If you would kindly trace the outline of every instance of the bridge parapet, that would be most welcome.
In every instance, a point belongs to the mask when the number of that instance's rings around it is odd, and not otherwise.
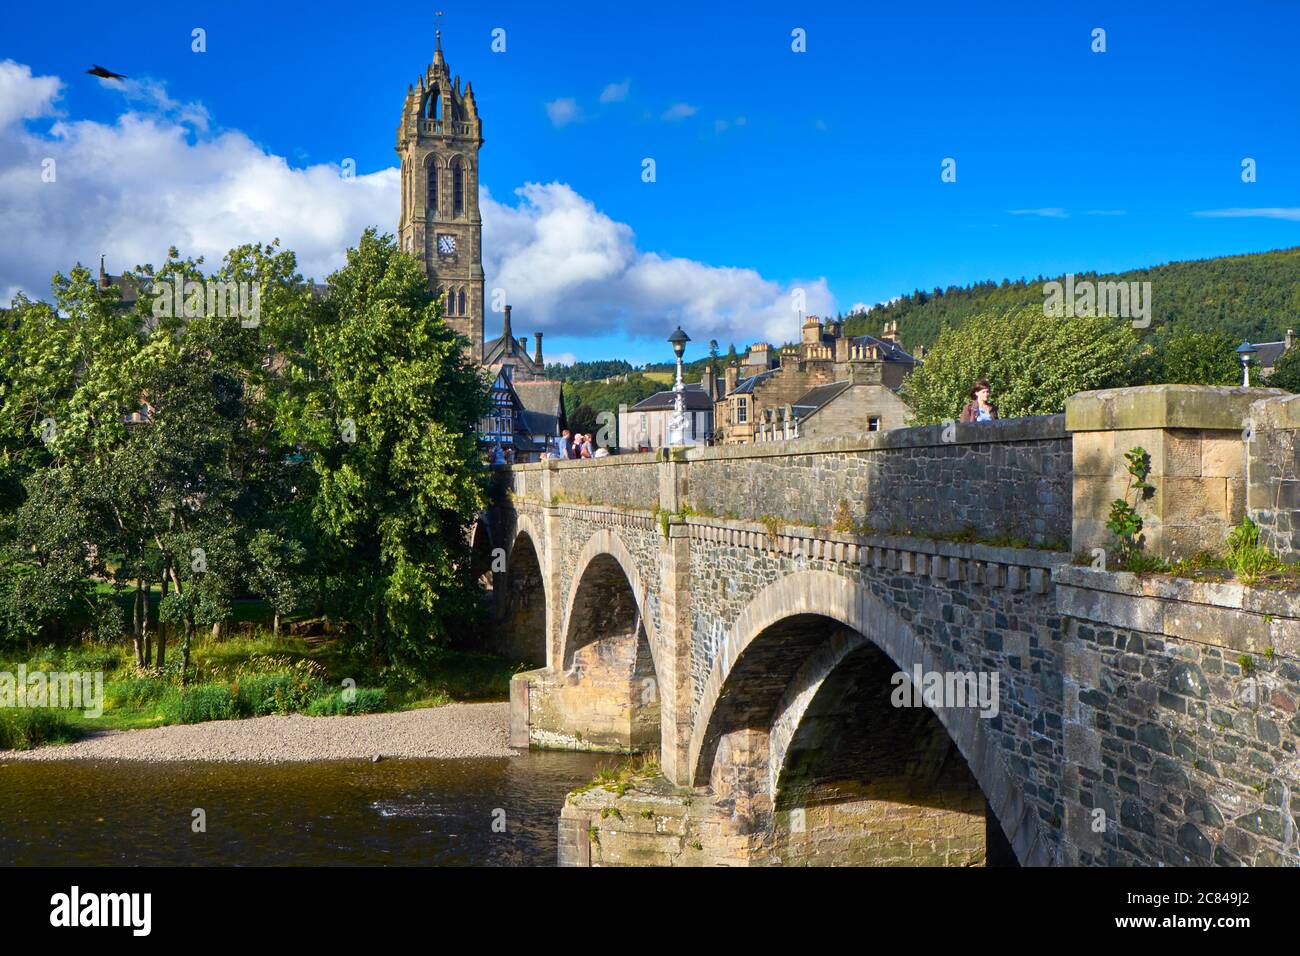
[[[775,519],[794,524],[881,533],[1018,539],[1033,545],[1065,545],[1071,530],[1071,446],[1062,415],[1012,419],[981,425],[941,424],[844,437],[707,448],[699,447],[581,461],[548,461],[514,467],[509,488],[516,499],[542,504],[604,505],[635,510],[758,521]]]
[[[1271,389],[1163,385],[1084,392],[1069,398],[1066,408],[1066,426],[1073,435],[1073,545],[1076,552],[1108,547],[1113,536],[1106,526],[1112,501],[1128,496],[1133,501],[1124,454],[1139,446],[1149,454],[1151,495],[1138,503],[1147,552],[1160,557],[1181,558],[1222,548],[1229,530],[1246,514],[1248,421],[1254,403],[1286,396],[1283,392]],[[1259,500],[1267,499],[1271,485],[1261,477],[1255,494]]]

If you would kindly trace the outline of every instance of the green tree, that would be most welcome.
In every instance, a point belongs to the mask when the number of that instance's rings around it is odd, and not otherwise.
[[[1001,417],[1055,413],[1063,411],[1066,398],[1077,392],[1126,384],[1138,342],[1129,322],[1107,318],[1056,318],[1045,316],[1041,305],[982,316],[958,329],[945,329],[922,367],[913,372],[904,383],[903,394],[913,409],[916,425],[958,418],[973,383],[983,377],[991,382]]]
[[[307,337],[307,360],[316,375],[301,420],[303,438],[319,483],[312,513],[321,535],[329,600],[357,629],[362,642],[391,661],[417,659],[450,636],[478,606],[464,530],[484,505],[486,480],[474,428],[489,407],[488,382],[466,358],[465,341],[446,325],[430,294],[420,263],[371,229],[348,254],[346,266],[328,278],[329,292]]]
[[[1234,385],[1240,382],[1241,373],[1235,353],[1236,341],[1224,330],[1199,331],[1187,328],[1176,328],[1156,337],[1144,357],[1137,378],[1144,384]]]
[[[1283,353],[1275,365],[1272,372],[1263,384],[1272,388],[1279,388],[1294,393],[1300,393],[1300,348],[1293,347]],[[1259,384],[1254,377],[1251,382]]]

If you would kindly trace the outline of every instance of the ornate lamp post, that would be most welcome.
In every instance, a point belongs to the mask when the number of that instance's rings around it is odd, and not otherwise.
[[[690,429],[685,407],[682,359],[689,336],[678,326],[674,332],[667,340],[672,346],[676,356],[676,379],[674,387],[674,410],[669,422],[669,445],[682,445],[686,443]]]
[[[1243,371],[1243,387],[1250,387],[1249,368],[1250,364],[1258,350],[1248,341],[1244,340],[1242,344],[1235,350],[1241,363]]]

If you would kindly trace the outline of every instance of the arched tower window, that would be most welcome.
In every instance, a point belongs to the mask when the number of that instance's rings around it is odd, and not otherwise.
[[[436,217],[438,210],[438,167],[434,160],[427,164],[426,170],[428,179],[427,192],[427,211],[429,216]]]
[[[458,304],[458,315],[466,315],[466,301],[464,288],[459,291]]]
[[[430,120],[437,120],[441,119],[441,98],[439,88],[435,86],[430,89],[426,103],[426,118]]]
[[[464,214],[464,163],[460,157],[456,157],[452,164],[452,190],[453,214],[456,218]]]

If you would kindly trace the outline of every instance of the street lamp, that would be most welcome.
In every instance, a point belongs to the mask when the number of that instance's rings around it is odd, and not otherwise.
[[[678,326],[674,332],[667,340],[672,346],[676,357],[676,379],[674,387],[674,410],[669,422],[669,445],[682,445],[686,443],[689,424],[685,410],[683,371],[682,360],[686,344],[691,338]]]
[[[1249,370],[1250,364],[1258,350],[1248,341],[1244,340],[1242,344],[1235,350],[1241,363],[1243,371],[1243,387],[1250,387]]]

